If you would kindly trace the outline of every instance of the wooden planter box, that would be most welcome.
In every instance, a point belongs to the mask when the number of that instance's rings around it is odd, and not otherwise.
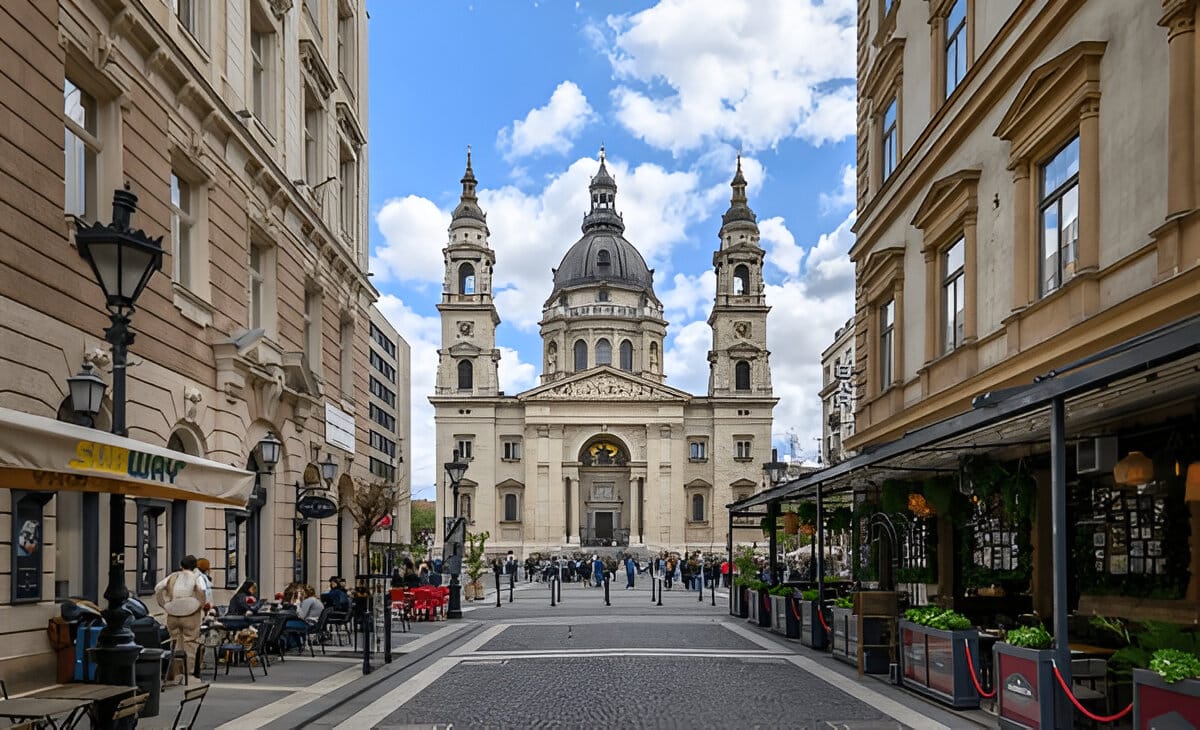
[[[958,709],[979,708],[980,696],[970,675],[971,669],[968,665],[965,652],[969,650],[977,673],[979,665],[978,633],[976,629],[960,630],[941,630],[901,620],[898,625],[900,641],[900,668],[902,685]]]
[[[748,589],[742,586],[735,586],[732,588],[733,596],[733,606],[732,615],[742,618],[747,618],[749,607],[746,598]]]
[[[858,629],[859,617],[852,609],[835,608],[830,609],[832,614],[831,627],[833,631],[833,656],[858,667],[859,640],[871,646],[864,647],[863,673],[872,674],[888,674],[891,661],[891,653],[886,647],[880,646],[886,638],[891,635],[893,619],[877,617],[863,617],[863,634],[860,638]]]
[[[771,621],[770,630],[775,633],[786,635],[787,631],[786,627],[787,623],[787,604],[788,598],[784,596],[770,595],[771,607]]]
[[[801,617],[799,623],[799,637],[803,645],[819,650],[828,650],[830,646],[830,637],[819,617],[819,604],[814,600],[808,601],[797,601]]]
[[[830,627],[832,631],[832,639],[831,648],[833,656],[856,665],[857,661],[857,619],[852,609],[833,607],[830,610]]]
[[[1191,679],[1169,684],[1158,673],[1145,669],[1134,669],[1133,674],[1134,730],[1149,730],[1153,728],[1200,727],[1200,679]]]
[[[993,674],[996,691],[996,710],[1000,729],[1005,730],[1049,730],[1056,727],[1055,718],[1056,704],[1061,707],[1070,701],[1064,698],[1058,701],[1062,694],[1053,673],[1052,660],[1055,651],[1048,649],[1033,649],[1013,646],[1004,642],[997,642],[993,647],[994,670]],[[1072,722],[1069,712],[1072,708],[1068,706],[1060,712],[1067,714],[1061,725],[1069,728]]]

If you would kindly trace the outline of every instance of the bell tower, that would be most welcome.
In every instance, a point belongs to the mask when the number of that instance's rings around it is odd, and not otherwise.
[[[441,316],[442,334],[436,389],[436,395],[495,395],[499,392],[498,375],[499,350],[495,344],[495,331],[500,321],[492,296],[492,284],[495,255],[490,247],[486,215],[479,206],[476,191],[477,182],[472,169],[470,148],[468,147],[466,170],[462,179],[462,194],[448,230],[449,240],[444,250],[445,275],[441,302],[437,306]]]
[[[764,251],[759,245],[760,234],[754,213],[749,206],[746,192],[747,184],[743,174],[739,153],[736,173],[731,183],[732,191],[730,206],[722,218],[719,247],[713,256],[716,279],[715,302],[708,321],[713,333],[713,344],[708,356],[710,371],[708,395],[722,397],[770,397],[772,393],[769,358],[766,342],[766,320],[770,307],[766,304],[762,271]]]

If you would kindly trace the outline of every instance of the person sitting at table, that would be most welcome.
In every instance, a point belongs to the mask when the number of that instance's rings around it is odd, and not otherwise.
[[[403,587],[407,589],[411,589],[426,585],[410,564],[405,570],[405,573],[403,577]]]
[[[289,616],[285,623],[285,632],[289,649],[302,649],[302,639],[317,622],[325,606],[316,595],[316,590],[311,585],[301,584],[298,593],[304,597],[295,608],[295,617]]]
[[[336,611],[343,613],[348,613],[351,603],[349,595],[345,588],[341,578],[335,576],[330,579],[330,590],[322,596],[322,600]]]
[[[251,580],[246,580],[239,587],[230,601],[227,613],[230,616],[243,616],[257,611],[257,599],[255,595],[257,590],[257,586],[255,582]]]

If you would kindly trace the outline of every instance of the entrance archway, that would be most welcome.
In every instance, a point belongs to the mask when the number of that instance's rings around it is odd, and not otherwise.
[[[580,508],[577,512],[579,523],[577,527],[582,547],[599,547],[628,546],[630,536],[630,523],[631,485],[628,447],[619,439],[606,433],[590,439],[579,452],[579,481],[576,496]]]

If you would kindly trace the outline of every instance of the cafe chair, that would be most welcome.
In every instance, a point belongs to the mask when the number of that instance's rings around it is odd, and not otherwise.
[[[1107,676],[1107,660],[1100,658],[1071,659],[1072,690],[1075,696],[1081,703],[1104,715],[1110,714],[1108,695]]]
[[[249,646],[233,640],[226,641],[214,648],[214,658],[213,679],[216,680],[219,658],[224,655],[226,659],[226,675],[229,674],[230,665],[238,661],[243,662],[249,671],[252,682],[257,682],[253,668],[254,662],[259,662],[264,675],[267,676],[267,653],[266,649],[269,632],[267,626],[262,626]]]
[[[191,688],[185,690],[183,699],[180,704],[172,725],[172,730],[192,730],[198,718],[203,700],[210,686],[209,684],[204,684]],[[186,710],[190,711],[190,717],[183,723],[183,717]]]
[[[329,627],[331,617],[335,615],[335,611],[330,607],[324,607],[315,624],[311,625],[308,629],[301,637],[302,641],[306,642],[310,652],[310,656],[315,657],[314,641],[320,644],[322,651],[322,655],[326,654],[325,644],[329,636]],[[301,643],[301,650],[302,652],[305,643]]]
[[[332,610],[326,624],[330,630],[337,638],[338,646],[343,646],[349,642],[350,634],[350,617],[347,612]],[[343,642],[343,634],[346,640]]]
[[[118,721],[126,719],[135,718],[143,711],[146,702],[149,697],[149,693],[144,693],[131,696],[120,701],[112,717],[112,721],[115,727]]]
[[[5,700],[9,699],[7,691],[6,686],[3,680],[0,680],[0,698]]]

